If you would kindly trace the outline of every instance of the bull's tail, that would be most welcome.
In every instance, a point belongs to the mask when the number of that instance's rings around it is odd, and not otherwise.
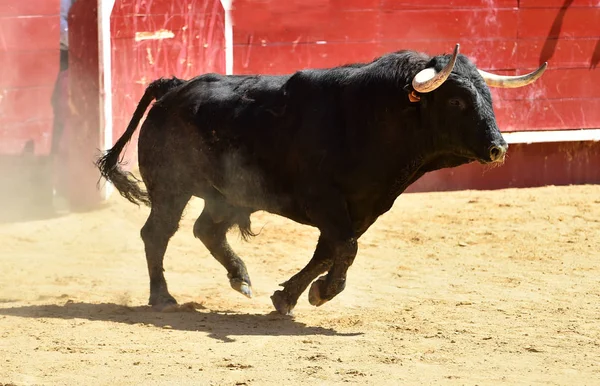
[[[143,203],[150,206],[150,201],[148,195],[139,185],[139,180],[132,173],[124,171],[120,166],[123,159],[119,160],[120,155],[126,145],[131,139],[148,107],[154,99],[159,99],[170,90],[179,86],[186,81],[174,77],[171,79],[158,79],[149,84],[135,111],[125,132],[117,141],[114,146],[97,159],[95,163],[100,171],[102,177],[111,182],[123,197],[137,205]]]

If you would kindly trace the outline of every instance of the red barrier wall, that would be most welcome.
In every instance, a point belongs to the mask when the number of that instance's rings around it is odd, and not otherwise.
[[[309,67],[327,67],[352,62],[369,61],[381,54],[400,49],[414,49],[432,54],[450,52],[456,43],[461,43],[461,52],[471,57],[480,68],[508,74],[522,73],[536,68],[544,61],[549,61],[549,68],[541,79],[533,85],[519,90],[493,90],[498,123],[503,131],[519,131],[594,128],[600,128],[600,72],[596,67],[600,59],[600,3],[592,0],[311,0],[305,1],[233,0],[235,73],[286,73]]]

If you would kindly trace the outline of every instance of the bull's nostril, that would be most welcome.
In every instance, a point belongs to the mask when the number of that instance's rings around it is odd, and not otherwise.
[[[497,146],[493,146],[490,150],[490,159],[493,161],[501,160],[505,153],[505,149]]]

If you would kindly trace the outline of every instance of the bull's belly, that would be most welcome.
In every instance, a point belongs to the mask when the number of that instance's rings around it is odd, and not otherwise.
[[[253,212],[260,211],[264,211],[284,217],[296,222],[307,225],[313,225],[306,214],[306,204],[301,198],[294,194],[285,190],[276,182],[263,177],[258,173],[246,172],[242,173],[233,173],[225,174],[225,178],[214,179],[210,181],[211,187],[221,195],[230,206],[248,209]]]

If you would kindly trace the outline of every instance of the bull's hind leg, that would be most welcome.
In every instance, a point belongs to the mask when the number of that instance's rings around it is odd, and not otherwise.
[[[238,225],[243,236],[252,234],[250,230],[250,212],[232,207],[221,200],[215,199],[205,198],[205,207],[202,213],[195,223],[193,230],[195,236],[200,239],[215,259],[226,268],[231,287],[237,291],[250,298],[252,297],[251,282],[245,264],[239,256],[231,249],[226,236],[228,230],[234,225]]]
[[[176,300],[169,293],[164,275],[163,261],[169,240],[174,235],[178,228],[179,222],[184,209],[191,196],[174,193],[169,195],[151,196],[152,206],[150,214],[145,224],[141,230],[141,236],[144,242],[150,280],[150,293],[149,304],[158,308],[162,309],[170,305],[177,304]]]

